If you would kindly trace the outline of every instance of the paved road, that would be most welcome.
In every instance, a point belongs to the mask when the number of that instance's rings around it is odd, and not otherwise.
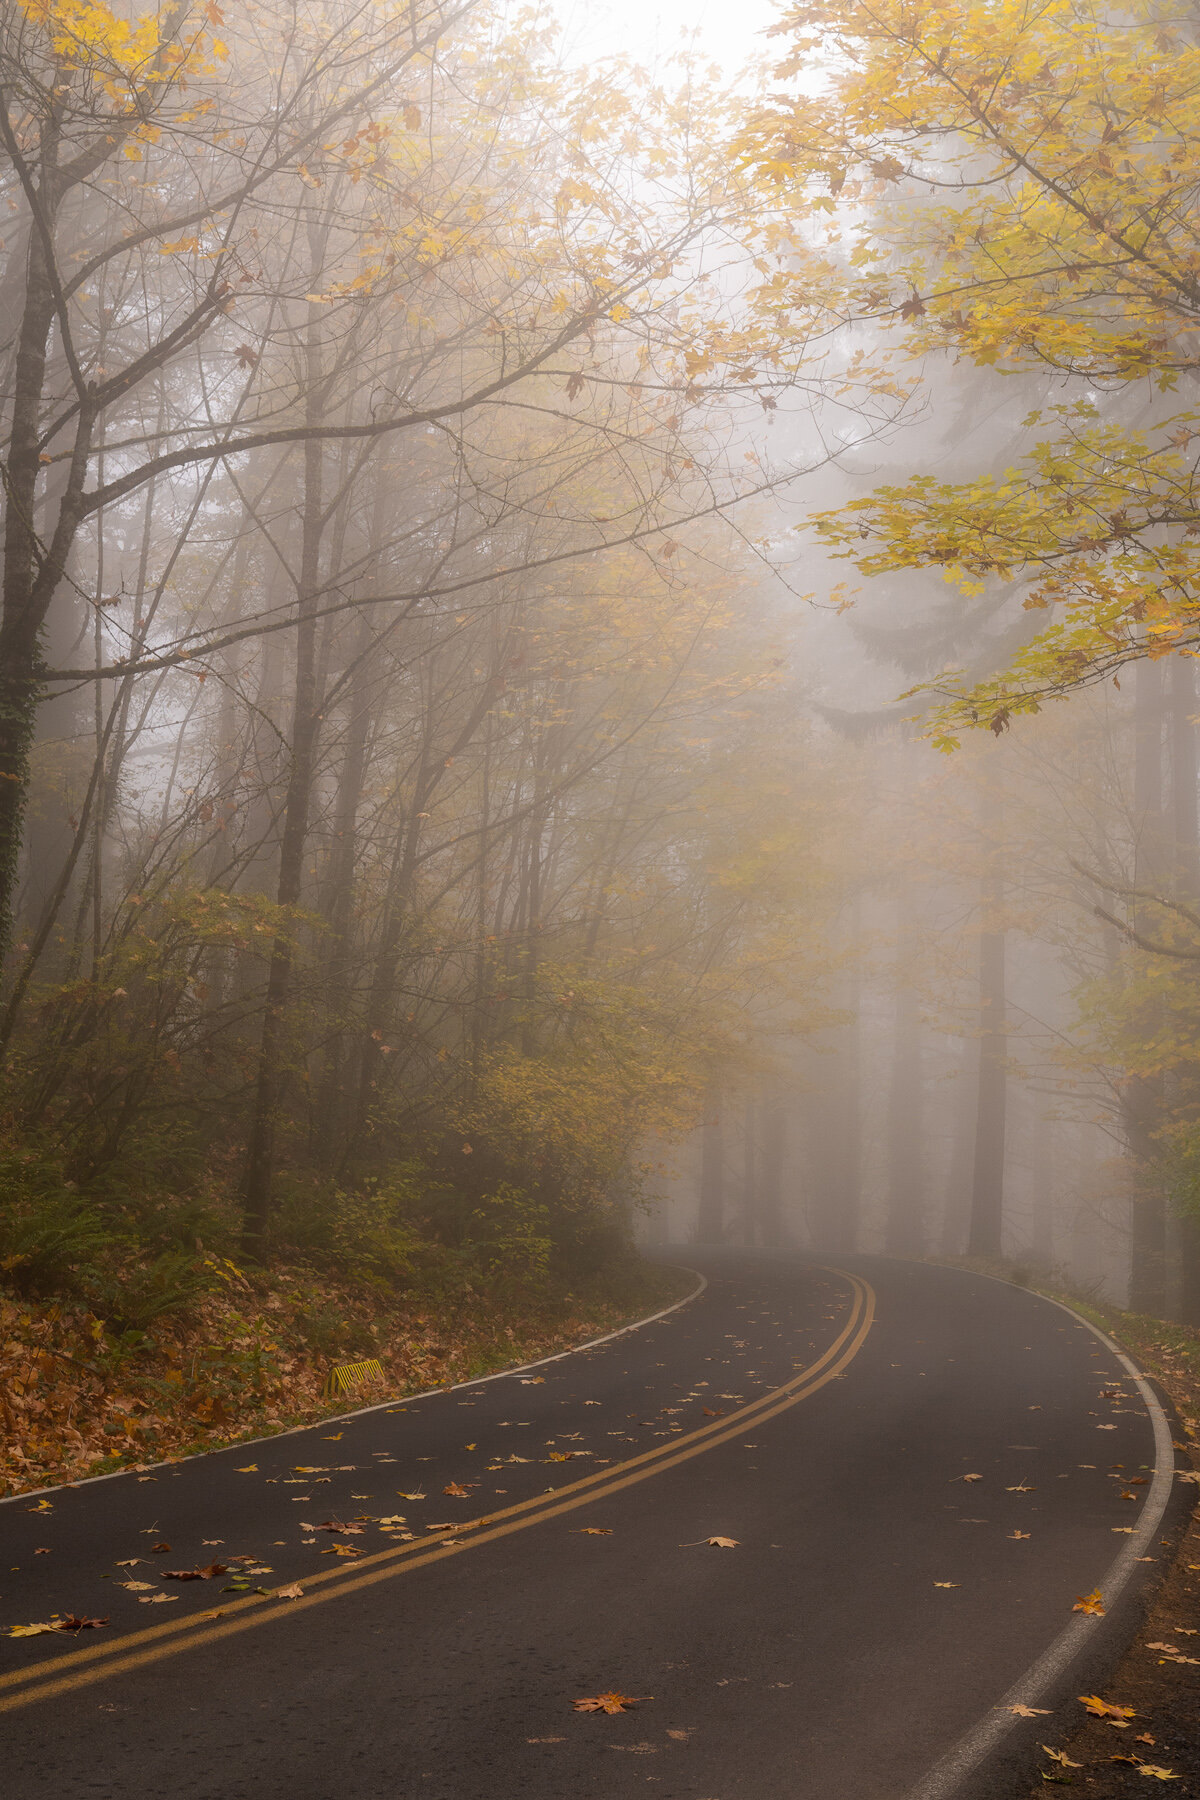
[[[668,1800],[904,1800],[962,1734],[977,1724],[1072,1619],[1076,1598],[1098,1587],[1143,1509],[1155,1461],[1151,1418],[1124,1370],[1081,1324],[1026,1292],[955,1271],[854,1257],[830,1271],[796,1258],[696,1257],[710,1279],[705,1293],[658,1322],[536,1369],[138,1476],[132,1475],[0,1506],[0,1628],[71,1615],[111,1618],[105,1629],[0,1640],[0,1732],[6,1796],[20,1800],[619,1800],[653,1791]],[[1013,1795],[1032,1738],[1054,1743],[1052,1716],[1017,1726],[962,1794]],[[572,1702],[614,1689],[641,1702],[620,1716],[575,1713]],[[179,1583],[165,1574],[216,1560],[246,1574]],[[1099,1635],[1120,1636],[1115,1612]]]

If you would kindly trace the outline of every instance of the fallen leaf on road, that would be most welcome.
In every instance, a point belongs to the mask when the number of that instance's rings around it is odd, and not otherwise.
[[[666,1734],[669,1738],[678,1741],[686,1742],[691,1734],[691,1728],[685,1729],[680,1729],[668,1728]]]
[[[950,1582],[937,1582],[935,1581],[933,1585],[937,1588],[946,1589],[960,1588],[961,1584]]]
[[[20,1638],[54,1632],[59,1629],[58,1622],[39,1622],[27,1625],[20,1625],[10,1628],[8,1635],[12,1638]]]
[[[180,1595],[161,1593],[162,1592],[147,1596],[139,1596],[139,1604],[158,1604],[174,1602],[180,1599]]]
[[[1041,1748],[1051,1759],[1058,1766],[1070,1768],[1079,1768],[1084,1766],[1068,1758],[1065,1752],[1050,1747],[1043,1744]]]
[[[116,1562],[115,1566],[122,1568],[131,1568],[137,1565],[145,1559],[134,1558],[126,1559]]]
[[[1182,1779],[1179,1775],[1165,1767],[1146,1763],[1142,1763],[1139,1767],[1139,1773],[1145,1776],[1163,1781]]]
[[[456,1482],[452,1481],[444,1487],[442,1491],[445,1496],[452,1497],[469,1497],[469,1490]]]
[[[322,1551],[320,1554],[354,1558],[362,1556],[362,1550],[356,1547],[340,1544],[336,1544]]]
[[[50,1554],[51,1550],[48,1548],[36,1548],[33,1554],[37,1555]]]
[[[180,1581],[209,1580],[228,1572],[228,1565],[214,1562],[204,1568],[196,1568],[188,1570],[164,1571],[162,1578]]]
[[[237,1469],[233,1472],[241,1473],[258,1472],[258,1465],[253,1463]]]
[[[586,1527],[584,1528],[578,1528],[574,1534],[585,1535],[612,1535],[612,1528],[604,1528]]]
[[[1021,1703],[1017,1703],[1006,1709],[1016,1716],[1026,1718],[1031,1718],[1037,1716],[1049,1716],[1051,1709],[1043,1709],[1031,1708]]]
[[[653,1697],[633,1697],[614,1692],[606,1692],[594,1697],[576,1699],[573,1703],[574,1710],[578,1712],[603,1712],[610,1715],[620,1714],[639,1703],[640,1700]]]
[[[1078,1596],[1072,1611],[1097,1616],[1105,1616],[1105,1609],[1101,1592],[1097,1589],[1087,1596]]]
[[[171,1549],[171,1545],[166,1542],[159,1542],[151,1547],[151,1554],[162,1554],[169,1553]]]
[[[1110,1703],[1095,1695],[1077,1697],[1093,1717],[1119,1719],[1131,1719],[1137,1716],[1135,1709]]]
[[[1023,1532],[1015,1528],[1014,1531],[1007,1535],[1013,1540],[1020,1540],[1027,1539],[1032,1535],[1028,1532]]]
[[[341,1440],[345,1433],[339,1432],[340,1433],[322,1437],[322,1441],[336,1442]]]
[[[303,1589],[297,1581],[275,1589],[275,1597],[282,1599],[297,1599],[303,1597]]]
[[[396,1490],[398,1496],[412,1502],[421,1501],[427,1497],[423,1491],[407,1492],[400,1490]]]
[[[407,1519],[402,1515],[391,1515],[389,1516],[380,1518],[377,1522],[382,1527],[386,1527],[405,1524]]]
[[[82,1616],[71,1615],[57,1622],[55,1629],[67,1632],[76,1632],[83,1629],[106,1627],[109,1623],[109,1617],[93,1618]]]
[[[1178,1647],[1168,1643],[1162,1642],[1149,1642],[1146,1647],[1152,1651],[1163,1651],[1178,1654]]]
[[[123,1588],[129,1591],[149,1591],[153,1588],[153,1584],[148,1582],[136,1580],[128,1580],[118,1584]]]
[[[1015,1486],[1007,1487],[1005,1491],[1012,1493],[1019,1493],[1036,1491],[1036,1487],[1023,1482]]]
[[[980,1473],[967,1473],[955,1479],[960,1480],[965,1483],[972,1483],[980,1481],[985,1477]]]
[[[526,1742],[530,1744],[555,1743],[562,1743],[567,1741],[566,1737],[558,1736],[545,1736],[541,1737],[527,1738]]]

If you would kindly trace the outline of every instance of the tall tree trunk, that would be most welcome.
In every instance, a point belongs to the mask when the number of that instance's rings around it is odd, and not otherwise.
[[[1193,905],[1200,896],[1200,817],[1198,813],[1198,782],[1200,778],[1200,757],[1196,721],[1198,702],[1194,658],[1176,655],[1169,663],[1169,751],[1171,784],[1173,893],[1175,897]],[[1178,1214],[1171,1220],[1170,1247],[1176,1268],[1174,1313],[1185,1326],[1200,1326],[1200,1221],[1189,1214]]]
[[[743,1147],[742,1237],[745,1246],[753,1246],[758,1240],[757,1108],[754,1099],[748,1096],[744,1104],[743,1119]]]
[[[897,947],[896,991],[888,1106],[888,1143],[886,1249],[892,1255],[918,1257],[923,1253],[921,1148],[922,1140],[922,1085],[920,1030],[917,997],[909,981],[907,967],[914,943],[911,909],[907,897],[901,902]]]
[[[979,1021],[980,1043],[968,1255],[994,1257],[1001,1254],[1005,1180],[1007,1088],[1006,977],[1006,934],[999,914],[1003,901],[1003,883],[997,850],[984,880],[982,927],[979,942]]]
[[[310,308],[306,349],[306,423],[314,429],[303,445],[302,532],[295,641],[295,678],[290,735],[290,764],[283,819],[276,898],[281,907],[296,908],[302,895],[306,840],[319,731],[316,673],[316,615],[321,595],[320,558],[323,523],[323,447],[315,432],[323,407],[319,329],[315,306]],[[264,1003],[254,1101],[243,1189],[243,1250],[261,1258],[268,1239],[284,1049],[285,1011],[290,993],[294,953],[291,932],[279,935],[273,944]]]
[[[782,1096],[773,1083],[761,1103],[760,1150],[758,1180],[758,1208],[761,1242],[768,1247],[778,1247],[782,1241],[782,1184],[785,1153],[787,1117]]]
[[[1135,1194],[1132,1209],[1130,1303],[1133,1310],[1161,1316],[1166,1301],[1166,1204],[1161,1184],[1149,1173],[1154,1151],[1154,1133],[1161,1117],[1162,1083],[1158,1077],[1136,1077],[1127,1082],[1122,1099],[1126,1138],[1135,1164]],[[1135,888],[1152,889],[1163,883],[1163,767],[1163,685],[1161,664],[1142,657],[1135,666],[1134,732],[1135,736],[1134,796]]]
[[[697,1233],[700,1243],[720,1243],[724,1234],[724,1190],[725,1156],[721,1109],[721,1093],[719,1085],[713,1080],[706,1095],[702,1130],[700,1182]]]

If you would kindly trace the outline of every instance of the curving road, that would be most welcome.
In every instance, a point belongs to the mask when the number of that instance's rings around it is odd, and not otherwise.
[[[6,1793],[30,1800],[617,1800],[653,1792],[666,1800],[973,1800],[1017,1794],[1036,1742],[1056,1742],[1053,1711],[1023,1720],[1009,1706],[1052,1708],[1101,1679],[1127,1636],[1175,1515],[1161,1506],[1170,1471],[1144,1390],[1109,1348],[1071,1315],[1022,1290],[953,1270],[854,1257],[826,1269],[800,1257],[697,1254],[708,1287],[661,1319],[541,1366],[181,1464],[0,1504],[0,1629],[68,1616],[109,1618],[107,1627],[0,1639],[0,1734]],[[615,1690],[640,1702],[622,1714],[577,1713],[573,1701]],[[1105,1618],[1072,1610],[1097,1587],[1105,1591]],[[182,1583],[166,1574],[216,1563],[228,1572]]]

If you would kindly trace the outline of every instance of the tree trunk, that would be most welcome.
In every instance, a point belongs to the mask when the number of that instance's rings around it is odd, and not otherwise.
[[[323,526],[323,447],[315,432],[321,409],[321,355],[314,306],[310,315],[306,353],[306,420],[315,433],[304,442],[302,533],[295,642],[295,679],[290,736],[290,763],[281,839],[276,900],[281,907],[297,907],[302,893],[309,810],[319,731],[316,677],[316,613],[321,596],[320,555]],[[285,1011],[290,993],[294,951],[290,932],[275,939],[270,960],[261,1031],[256,1084],[243,1190],[243,1250],[261,1258],[268,1239],[284,1044]]]
[[[924,1248],[921,1209],[923,1191],[921,1161],[922,1122],[921,1117],[922,1088],[920,1031],[917,997],[908,980],[905,965],[911,952],[913,934],[910,908],[906,899],[901,905],[897,943],[896,996],[888,1106],[888,1145],[886,1250],[895,1256],[920,1257]]]
[[[998,916],[1003,899],[1002,879],[996,858],[985,879],[983,901],[984,915],[979,944],[980,1045],[968,1252],[971,1256],[994,1257],[1001,1255],[1003,1221],[1007,1099],[1006,968],[1006,935]]]
[[[1135,1165],[1135,1191],[1132,1209],[1130,1303],[1133,1310],[1161,1317],[1166,1301],[1166,1206],[1162,1186],[1148,1174],[1154,1151],[1154,1132],[1161,1118],[1162,1084],[1159,1078],[1134,1077],[1126,1084],[1122,1101],[1126,1137]],[[1152,889],[1163,882],[1163,686],[1161,665],[1142,657],[1135,666],[1134,732],[1135,736],[1134,796],[1135,888]]]
[[[721,1096],[719,1086],[712,1082],[705,1099],[705,1113],[702,1131],[700,1183],[697,1235],[701,1243],[721,1243],[724,1233],[724,1139],[721,1114]]]

